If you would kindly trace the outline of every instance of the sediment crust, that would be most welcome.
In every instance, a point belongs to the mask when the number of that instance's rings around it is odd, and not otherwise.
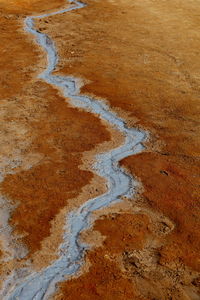
[[[145,152],[125,159],[122,164],[142,182],[141,194],[130,201],[126,200],[122,206],[115,205],[94,215],[95,224],[93,232],[98,231],[103,235],[102,240],[97,233],[99,241],[98,248],[88,252],[86,273],[60,285],[57,293],[52,298],[59,299],[144,299],[199,299],[199,222],[197,201],[199,193],[199,163],[198,159],[199,151],[198,93],[199,63],[198,54],[199,42],[197,29],[199,25],[198,16],[199,7],[196,1],[157,1],[145,0],[136,2],[87,1],[87,10],[80,10],[39,20],[37,24],[39,30],[50,35],[56,43],[60,59],[58,71],[54,72],[55,75],[72,75],[85,80],[80,92],[93,97],[106,99],[116,111],[133,126],[142,126],[151,132],[151,142]],[[110,138],[101,127],[106,140]],[[73,169],[81,162],[76,160]],[[7,89],[5,93],[10,93],[13,89]],[[118,235],[119,225],[123,229]],[[44,67],[45,59],[42,53]],[[42,87],[47,85],[40,83]],[[16,198],[14,192],[12,198]],[[48,239],[49,231],[46,235]]]
[[[27,269],[34,268],[35,257],[46,258],[41,266],[36,265],[39,269],[57,257],[58,251],[49,244],[48,237],[55,223],[55,227],[59,225],[55,217],[62,208],[67,206],[69,200],[77,197],[81,192],[83,186],[92,182],[92,172],[79,169],[82,162],[82,152],[91,150],[98,144],[110,139],[110,135],[98,118],[89,113],[81,112],[67,104],[65,99],[59,95],[55,89],[36,78],[39,72],[45,67],[46,61],[45,55],[27,34],[22,31],[24,15],[29,12],[19,6],[18,16],[11,10],[8,14],[3,11],[1,20],[2,36],[1,55],[3,77],[0,84],[1,94],[1,116],[2,120],[1,135],[1,190],[5,204],[4,207],[11,216],[9,223],[1,223],[1,230],[7,229],[11,225],[7,240],[3,241],[1,251],[1,262],[0,269],[2,282],[4,282],[9,274],[23,268],[22,276],[26,275]],[[54,245],[63,239],[63,229],[58,235],[58,240],[54,240]],[[44,251],[50,247],[52,251],[47,260]],[[41,249],[43,241],[46,241],[46,248]],[[45,8],[41,6],[36,9],[41,12]],[[15,64],[9,63],[15,60]],[[12,255],[8,258],[10,251]],[[70,203],[69,207],[74,205]]]
[[[81,231],[89,226],[89,221],[90,213],[96,210],[106,206],[115,201],[119,200],[121,196],[130,197],[133,193],[136,185],[133,179],[126,171],[118,166],[118,162],[123,158],[143,150],[141,143],[145,138],[146,134],[144,132],[134,129],[129,129],[121,118],[109,111],[109,107],[102,102],[93,100],[92,98],[79,94],[80,84],[78,79],[71,77],[56,76],[51,74],[57,64],[58,59],[54,43],[47,35],[41,33],[35,29],[34,20],[39,18],[48,17],[47,13],[36,17],[27,17],[25,21],[25,29],[29,32],[37,37],[38,44],[42,46],[47,53],[48,62],[46,70],[39,76],[48,83],[59,88],[63,92],[64,96],[69,98],[74,106],[84,108],[93,113],[97,114],[101,118],[115,127],[124,134],[125,141],[122,145],[115,149],[98,155],[96,158],[96,162],[94,167],[101,176],[107,179],[108,185],[108,191],[100,196],[90,199],[76,211],[70,213],[67,231],[64,241],[60,246],[60,253],[58,259],[41,272],[31,274],[23,279],[19,271],[21,279],[12,275],[8,280],[8,284],[5,283],[5,287],[2,295],[7,299],[21,298],[22,299],[32,299],[36,297],[40,299],[48,298],[54,290],[55,283],[61,281],[64,275],[70,275],[75,273],[79,268],[86,246],[78,241],[79,235]],[[79,2],[74,1],[72,7],[49,14],[54,15],[67,12],[73,10],[83,8],[85,5]],[[8,291],[8,286],[11,291]]]
[[[195,1],[148,1],[122,1],[118,3],[114,1],[87,1],[88,5],[87,10],[71,13],[47,19],[47,23],[39,19],[38,25],[43,32],[49,34],[56,42],[60,56],[59,69],[55,74],[71,74],[84,78],[86,83],[81,89],[82,93],[93,95],[107,100],[111,105],[112,109],[119,108],[138,126],[143,126],[151,132],[151,142],[144,153],[124,159],[122,163],[135,175],[140,179],[143,185],[143,194],[140,198],[139,203],[140,210],[147,214],[152,210],[165,217],[163,223],[152,218],[155,228],[159,227],[158,233],[165,230],[156,252],[161,259],[155,259],[156,264],[151,266],[149,270],[161,264],[163,272],[170,270],[175,278],[179,277],[180,281],[169,281],[163,283],[161,274],[151,279],[151,273],[141,273],[138,265],[138,276],[145,277],[143,281],[138,281],[139,288],[145,284],[146,291],[140,291],[151,299],[156,297],[169,299],[172,295],[178,299],[183,298],[198,299],[199,295],[198,275],[199,269],[199,210],[198,206],[199,192],[199,123],[198,119],[199,111],[198,99],[199,57],[198,53],[199,43],[197,28],[199,23],[198,17],[193,12],[200,9]],[[83,299],[90,297],[96,297],[99,283],[95,281],[95,274],[92,270],[80,285],[81,277],[74,281],[62,286],[59,297],[65,298],[73,284],[74,294],[71,299],[80,296],[80,291],[75,291],[81,287],[86,291],[83,295]],[[98,270],[102,262],[95,261],[95,252],[89,263]],[[93,287],[85,289],[85,284],[92,280],[94,281]],[[115,281],[111,275],[108,280],[111,286]],[[101,256],[101,251],[97,251],[97,257]],[[126,238],[123,245],[126,252]],[[185,275],[180,275],[184,269]],[[114,296],[108,293],[108,298]],[[134,282],[138,279],[136,275]],[[118,236],[116,231],[116,241]],[[111,235],[107,233],[111,240]],[[125,293],[122,297],[126,298]]]

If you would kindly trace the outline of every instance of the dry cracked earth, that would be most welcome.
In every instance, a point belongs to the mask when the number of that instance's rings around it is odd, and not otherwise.
[[[137,194],[93,213],[91,227],[81,233],[80,239],[90,246],[85,253],[84,263],[78,272],[58,283],[49,299],[60,300],[190,300],[200,300],[200,163],[199,159],[200,137],[200,1],[193,0],[83,0],[88,5],[81,9],[39,19],[36,23],[37,30],[48,35],[55,43],[60,58],[54,74],[79,77],[84,81],[80,93],[108,102],[112,110],[125,120],[130,127],[147,130],[149,139],[144,142],[145,149],[141,153],[127,157],[119,162],[138,182]],[[25,267],[37,272],[50,265],[59,255],[58,249],[63,240],[66,216],[89,199],[106,192],[107,186],[105,180],[94,172],[92,165],[96,154],[120,145],[124,140],[123,135],[103,122],[98,115],[76,108],[52,85],[48,84],[37,76],[46,68],[47,60],[46,53],[36,43],[33,36],[24,30],[24,20],[27,16],[56,11],[71,5],[64,0],[0,0],[0,98],[0,145],[0,274],[2,291],[8,276]]]

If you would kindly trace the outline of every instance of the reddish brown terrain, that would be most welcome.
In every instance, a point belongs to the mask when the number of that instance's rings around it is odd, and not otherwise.
[[[12,212],[9,222],[15,233],[15,238],[27,248],[29,252],[28,257],[41,249],[41,242],[50,235],[50,231],[56,215],[67,205],[68,199],[73,199],[79,195],[83,186],[89,183],[94,175],[89,171],[79,169],[82,163],[82,152],[94,149],[95,145],[110,139],[110,134],[96,117],[89,113],[77,110],[69,106],[65,100],[59,95],[57,90],[37,79],[38,65],[45,65],[45,57],[42,53],[23,30],[23,15],[30,12],[32,5],[25,2],[23,6],[16,6],[6,7],[9,11],[8,18],[3,9],[1,18],[3,42],[1,46],[2,55],[1,106],[2,127],[1,132],[1,162],[2,173],[5,177],[1,184],[1,191],[4,197],[8,198],[11,205],[18,204]],[[49,255],[49,251],[56,241],[52,241],[48,246],[47,255]],[[52,0],[52,9],[59,4]],[[37,12],[41,12],[42,10],[37,5]],[[3,264],[2,268],[6,268],[6,264]],[[16,18],[16,9],[19,14]],[[63,233],[59,232],[60,238]],[[11,23],[7,24],[9,19]]]
[[[82,269],[70,279],[58,284],[52,299],[61,300],[90,300],[177,299],[200,299],[200,175],[199,148],[200,144],[199,97],[200,61],[199,57],[200,39],[200,5],[197,1],[171,0],[126,0],[114,1],[86,0],[87,7],[36,21],[38,30],[49,35],[54,41],[58,49],[59,65],[53,74],[72,75],[82,79],[85,83],[80,91],[97,99],[103,99],[132,127],[145,129],[150,135],[143,152],[123,159],[120,163],[136,178],[140,185],[135,196],[93,214],[94,226],[80,237],[92,246],[87,252]],[[123,142],[122,136],[102,122],[97,115],[75,108],[60,93],[57,89],[37,78],[46,65],[46,55],[34,41],[32,36],[23,31],[23,21],[25,16],[59,9],[68,5],[65,1],[8,1],[0,0],[1,43],[0,48],[1,133],[0,168],[2,174],[1,193],[4,200],[1,205],[3,213],[9,213],[8,224],[1,223],[2,228],[8,226],[12,229],[2,237],[1,262],[0,270],[2,281],[14,270],[26,265],[36,270],[49,265],[58,255],[57,250],[62,240],[64,220],[70,210],[106,190],[106,182],[92,172],[90,161],[96,153],[113,147]]]

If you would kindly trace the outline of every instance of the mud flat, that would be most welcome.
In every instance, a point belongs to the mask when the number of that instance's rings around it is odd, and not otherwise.
[[[135,1],[86,1],[87,7],[82,9],[38,19],[36,26],[40,32],[47,34],[55,42],[59,58],[58,66],[53,75],[61,80],[66,75],[73,83],[75,78],[80,78],[84,84],[80,88],[80,94],[93,99],[105,99],[113,110],[126,121],[130,128],[143,128],[150,133],[150,139],[144,152],[124,159],[121,164],[141,182],[140,192],[131,199],[94,213],[95,226],[83,235],[93,246],[101,233],[102,237],[93,250],[87,252],[86,263],[81,272],[71,279],[57,285],[57,291],[52,298],[58,299],[199,299],[200,278],[199,273],[199,141],[199,42],[199,15],[200,7],[196,1]],[[62,242],[64,220],[59,224],[58,213],[69,204],[69,200],[80,196],[83,187],[91,182],[93,176],[91,171],[78,168],[82,163],[82,154],[84,150],[91,151],[98,144],[111,139],[112,132],[108,125],[102,122],[95,116],[68,106],[62,96],[56,89],[36,78],[45,69],[46,63],[45,54],[20,30],[24,15],[30,14],[31,8],[18,7],[18,12],[11,7],[9,13],[4,4],[2,14],[6,16],[3,24],[9,28],[5,36],[10,44],[16,47],[16,41],[8,38],[13,35],[21,43],[26,44],[13,51],[14,59],[17,49],[21,58],[15,65],[22,68],[18,76],[9,78],[13,72],[4,77],[4,110],[10,113],[3,116],[9,126],[9,142],[5,141],[6,151],[10,156],[4,172],[5,176],[1,186],[3,196],[13,204],[13,214],[9,224],[17,231],[12,236],[28,250],[29,255],[11,260],[2,267],[2,274],[25,267],[35,269],[34,257],[45,257],[54,241]],[[56,246],[46,263],[45,268],[57,259]],[[25,77],[24,86],[15,83],[21,75]],[[76,133],[84,132],[84,138],[79,138]],[[10,151],[15,148],[22,150],[17,153]],[[12,51],[6,51],[3,56],[11,55]],[[50,243],[44,253],[44,244]],[[26,51],[31,53],[30,57],[25,56]],[[12,27],[7,22],[8,17],[12,23]],[[21,278],[28,276],[25,271]],[[50,8],[56,11],[57,5]],[[69,97],[76,95],[71,91]],[[76,124],[71,131],[72,122]],[[26,132],[26,144],[23,136]]]
[[[89,219],[91,213],[104,207],[107,207],[110,203],[119,201],[121,197],[129,197],[133,196],[136,183],[132,177],[124,169],[119,167],[119,161],[128,156],[141,152],[144,148],[142,145],[146,138],[147,134],[138,129],[128,128],[124,121],[115,114],[111,112],[109,107],[101,101],[98,101],[88,96],[82,96],[80,93],[80,80],[72,77],[51,75],[56,68],[59,59],[54,42],[47,35],[40,32],[35,28],[35,20],[70,12],[68,11],[77,10],[85,7],[85,5],[77,1],[72,1],[70,7],[47,14],[25,18],[25,30],[35,36],[37,42],[45,51],[47,55],[47,68],[38,76],[53,86],[61,90],[63,94],[74,106],[82,108],[97,115],[103,120],[115,128],[124,135],[124,141],[122,145],[114,149],[96,156],[96,161],[93,167],[96,172],[107,181],[107,191],[101,195],[97,197],[89,199],[79,208],[69,214],[64,235],[64,242],[59,247],[59,252],[58,259],[40,272],[35,272],[25,277],[19,276],[11,276],[4,285],[4,289],[2,295],[5,299],[31,299],[35,298],[40,299],[46,299],[53,293],[55,284],[63,280],[64,275],[75,275],[80,266],[86,246],[79,242],[79,236],[82,231],[90,227]]]
[[[197,14],[193,14],[194,10],[199,11],[199,7],[194,0],[187,3],[183,1],[127,1],[115,2],[87,1],[87,9],[52,18],[38,22],[38,28],[52,37],[56,42],[60,58],[58,74],[71,74],[85,79],[85,83],[80,92],[107,99],[113,108],[134,126],[142,126],[151,132],[151,141],[144,153],[129,157],[122,162],[142,183],[143,191],[137,201],[138,205],[137,213],[143,213],[149,217],[149,234],[140,250],[132,248],[129,253],[126,245],[128,237],[124,240],[124,248],[116,256],[123,260],[124,255],[128,257],[122,266],[132,263],[130,257],[133,251],[141,251],[132,255],[139,261],[148,256],[151,261],[140,263],[133,261],[136,270],[129,271],[129,278],[140,287],[139,297],[156,298],[184,298],[198,299],[199,245],[199,140],[199,90],[198,86],[199,70],[199,56],[197,50],[199,46],[198,19]],[[93,297],[103,297],[104,293],[108,293],[107,297],[127,298],[125,293],[121,295],[110,288],[115,281],[108,270],[107,287],[100,289],[102,278],[97,269],[105,262],[104,275],[110,262],[104,259],[103,253],[112,252],[112,246],[108,249],[103,246],[90,256],[91,268],[86,277],[80,277],[62,285],[64,294],[56,297],[65,297],[75,299],[82,289],[87,290],[82,298]],[[113,237],[107,230],[108,239],[119,241],[117,229]],[[114,223],[115,218],[110,215],[110,224]],[[97,229],[102,230],[97,220]]]
[[[39,73],[46,68],[46,56],[24,30],[24,16],[33,13],[42,13],[43,7],[32,8],[27,2],[28,9],[15,4],[15,12],[6,3],[6,12],[1,9],[2,39],[1,50],[3,55],[1,57],[2,72],[1,89],[1,116],[2,120],[1,135],[1,191],[4,202],[0,204],[5,216],[4,224],[1,222],[1,233],[8,229],[8,233],[13,228],[12,235],[8,237],[2,236],[1,261],[1,278],[3,282],[14,271],[23,269],[26,275],[26,269],[33,265],[37,269],[43,268],[58,257],[58,247],[63,239],[63,228],[66,221],[66,211],[80,205],[86,200],[78,198],[84,186],[91,183],[93,187],[86,189],[96,197],[102,190],[100,186],[101,180],[96,184],[91,171],[78,167],[83,164],[82,157],[84,152],[94,151],[96,145],[110,140],[110,134],[100,120],[90,113],[79,111],[66,103],[66,99],[60,96],[56,90],[38,78]],[[11,215],[8,223],[6,219],[6,213]],[[56,8],[60,2],[50,8]]]

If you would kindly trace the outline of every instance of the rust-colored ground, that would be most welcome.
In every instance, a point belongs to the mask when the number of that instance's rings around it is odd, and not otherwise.
[[[98,143],[109,138],[99,120],[94,117],[89,113],[79,112],[75,109],[69,108],[66,102],[55,91],[44,84],[40,83],[32,87],[43,91],[40,95],[42,103],[37,105],[41,107],[39,119],[29,119],[35,138],[31,144],[31,150],[42,155],[41,161],[35,166],[28,170],[24,170],[13,175],[7,175],[2,185],[2,192],[9,198],[20,202],[12,217],[12,223],[18,232],[26,234],[24,240],[31,251],[35,251],[39,249],[41,241],[50,234],[50,223],[61,208],[67,206],[67,199],[71,199],[77,197],[84,185],[89,183],[92,177],[92,173],[78,169],[81,164],[82,152],[90,150]]]
[[[148,218],[146,214],[139,213],[135,214],[125,213],[113,213],[96,221],[93,231],[98,229],[105,239],[102,246],[88,253],[87,258],[88,262],[88,266],[85,273],[81,276],[70,280],[59,285],[60,288],[53,299],[59,300],[63,300],[67,299],[74,300],[78,297],[82,300],[91,299],[104,299],[108,300],[115,299],[183,299],[199,299],[199,280],[198,273],[192,272],[188,269],[179,261],[172,263],[166,262],[165,258],[161,250],[166,238],[167,233],[171,231],[173,227],[171,222],[163,217],[157,219],[155,215]]]
[[[12,14],[23,14],[27,15],[28,14],[39,13],[50,10],[55,10],[60,8],[61,6],[66,5],[66,1],[64,0],[1,0],[0,3],[0,11]]]
[[[61,59],[59,72],[85,78],[89,82],[81,89],[85,94],[89,93],[108,100],[114,108],[119,108],[129,113],[129,119],[137,120],[135,125],[144,127],[150,131],[152,144],[148,145],[151,150],[139,155],[125,159],[123,164],[134,174],[140,178],[144,188],[143,198],[144,206],[164,214],[175,224],[175,229],[164,237],[159,252],[163,263],[179,264],[179,269],[182,263],[195,270],[200,270],[199,263],[199,184],[199,148],[200,144],[199,131],[199,75],[200,63],[198,50],[200,45],[198,28],[200,24],[198,14],[200,7],[195,1],[148,1],[87,1],[89,7],[68,14],[49,19],[49,25],[40,20],[40,29],[50,34],[57,42]],[[94,281],[93,267],[87,277]],[[187,291],[184,297],[198,298]],[[83,300],[92,295],[88,289]],[[171,291],[166,298],[170,300]],[[79,285],[80,277],[75,283]],[[66,283],[66,289],[71,286]],[[107,233],[110,239],[111,234]]]
[[[110,139],[110,135],[98,118],[89,113],[79,111],[69,106],[56,90],[35,78],[45,65],[45,56],[32,41],[32,37],[23,32],[22,16],[17,16],[15,9],[18,9],[20,13],[35,11],[35,6],[31,7],[31,1],[20,3],[19,8],[14,2],[10,2],[14,9],[6,4],[6,8],[11,10],[12,15],[2,14],[1,23],[2,39],[1,48],[2,54],[0,59],[2,76],[0,87],[1,91],[1,116],[2,120],[1,137],[1,168],[5,177],[1,185],[1,193],[13,204],[18,205],[11,215],[10,222],[16,234],[21,237],[20,241],[24,243],[31,254],[40,249],[42,241],[50,235],[52,221],[62,208],[66,207],[68,199],[76,198],[81,191],[83,186],[89,183],[93,177],[91,172],[80,170],[79,165],[82,165],[82,153],[93,149],[97,144]],[[52,1],[48,8],[54,8],[61,4],[61,1]],[[47,1],[43,7],[36,5],[38,11],[47,10]]]
[[[131,279],[127,278],[119,266],[121,262],[117,260],[117,254],[124,250],[124,241],[126,241],[126,250],[128,251],[141,248],[143,244],[143,240],[148,231],[147,227],[148,225],[148,220],[146,216],[140,215],[125,214],[123,215],[113,215],[110,220],[109,218],[97,221],[96,225],[93,230],[98,229],[104,235],[109,237],[104,242],[104,248],[101,248],[88,254],[88,259],[92,264],[88,272],[79,278],[69,281],[68,285],[61,284],[62,291],[59,295],[55,296],[55,300],[60,300],[67,299],[71,300],[77,299],[77,294],[80,300],[93,299],[103,299],[107,300],[116,299],[116,300],[131,299],[144,300],[143,296],[139,296]],[[120,233],[116,235],[119,227],[121,229]]]
[[[52,37],[57,45],[60,57],[58,73],[70,74],[86,79],[87,84],[82,88],[82,92],[105,99],[133,124],[146,128],[150,133],[150,140],[144,153],[126,159],[122,162],[143,184],[143,192],[132,205],[132,210],[104,216],[95,222],[94,229],[99,231],[105,238],[102,245],[87,254],[88,270],[81,276],[59,285],[55,299],[110,299],[200,299],[200,283],[199,204],[199,148],[200,144],[199,129],[199,92],[200,64],[199,53],[200,43],[199,22],[200,6],[197,1],[172,0],[94,1],[87,0],[88,6],[80,10],[38,21],[38,28]],[[21,32],[23,15],[56,8],[63,5],[63,1],[0,1],[1,29],[3,40],[0,59],[2,75],[0,85],[3,107],[3,120],[6,124],[2,137],[4,153],[2,157],[9,155],[9,161],[13,162],[18,156],[20,163],[14,174],[6,176],[2,186],[3,194],[19,205],[12,214],[11,223],[18,233],[27,234],[23,239],[31,254],[39,249],[43,240],[50,234],[51,222],[62,207],[67,205],[68,199],[73,198],[81,192],[81,188],[91,180],[92,174],[77,168],[81,163],[82,151],[93,149],[95,145],[110,138],[109,134],[97,118],[69,107],[55,90],[47,85],[34,79],[36,75],[45,65],[45,57],[32,42],[32,38]],[[5,173],[10,171],[10,167],[5,165]],[[141,213],[135,213],[136,206]],[[19,152],[12,151],[20,148]]]
[[[99,299],[111,300],[112,299],[120,300],[127,299],[144,300],[144,298],[138,295],[133,284],[130,280],[123,276],[123,274],[120,270],[115,262],[103,257],[104,253],[101,249],[100,251],[92,252],[87,257],[92,261],[93,265],[90,269],[90,273],[87,273],[79,279],[70,281],[66,286],[61,284],[62,294],[56,295],[54,299],[58,300],[62,300],[67,299],[72,300],[77,299],[78,294],[80,300]],[[91,281],[91,275],[95,279]]]
[[[131,171],[139,177],[145,188],[143,195],[150,206],[163,213],[171,219],[176,225],[174,230],[166,239],[166,243],[162,250],[165,260],[169,261],[180,260],[189,266],[196,270],[200,271],[200,258],[199,254],[200,244],[200,234],[199,230],[200,226],[199,213],[198,177],[199,169],[200,165],[194,159],[187,157],[180,157],[178,158],[172,155],[167,156],[154,153],[145,153],[134,157],[129,158],[124,161],[124,164],[129,167]],[[140,167],[145,163],[145,171]]]

